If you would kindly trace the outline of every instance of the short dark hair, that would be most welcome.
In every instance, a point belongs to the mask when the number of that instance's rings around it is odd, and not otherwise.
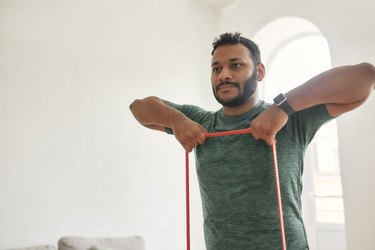
[[[241,44],[248,48],[250,52],[250,56],[253,61],[258,66],[261,62],[261,54],[258,45],[251,40],[242,36],[241,37],[241,33],[237,32],[233,33],[226,33],[222,34],[217,38],[216,38],[212,44],[213,48],[211,55],[213,55],[213,54],[217,48],[223,45],[230,44],[236,45],[237,44]]]

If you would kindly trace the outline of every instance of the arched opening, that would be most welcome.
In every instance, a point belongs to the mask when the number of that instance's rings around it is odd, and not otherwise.
[[[331,68],[331,60],[328,42],[317,26],[307,20],[296,17],[284,17],[275,20],[263,27],[254,37],[262,52],[262,59],[266,67],[266,76],[260,86],[260,97],[269,102],[279,93],[283,93],[303,83],[310,78],[321,72]],[[338,249],[346,249],[343,199],[341,181],[336,121],[332,121],[321,128],[310,145],[305,158],[304,188],[303,197],[303,211],[311,250]]]

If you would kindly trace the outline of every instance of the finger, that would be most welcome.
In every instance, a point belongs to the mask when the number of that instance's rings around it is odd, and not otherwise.
[[[266,143],[270,146],[272,146],[275,141],[275,135],[270,135],[269,137],[268,135],[265,139]]]
[[[194,148],[195,148],[198,143],[196,140],[192,140],[194,141],[191,141],[188,143],[186,145],[190,153]]]
[[[190,152],[192,152],[193,149],[194,148],[188,145],[184,145],[186,146],[183,146],[185,150],[185,151]]]
[[[194,139],[195,140],[191,140],[188,144],[191,148],[195,148],[195,147],[198,143],[198,141]]]
[[[252,136],[255,138],[253,139],[259,140],[260,138],[257,133],[252,130]]]
[[[206,129],[201,125],[199,125],[199,127],[203,134],[204,133],[208,133]]]
[[[189,144],[185,143],[180,143],[184,149],[185,151],[190,152],[192,151],[192,149]]]
[[[254,139],[259,140],[260,138],[259,133],[258,135],[258,131],[256,127],[254,122],[253,122],[250,127],[251,129],[251,133],[254,138]]]
[[[201,133],[197,136],[196,137],[197,142],[200,144],[204,144],[206,139],[206,134],[208,134],[208,133],[204,127],[203,126],[199,126]]]
[[[205,134],[202,133],[196,137],[197,143],[200,144],[204,144],[205,142],[206,137]]]

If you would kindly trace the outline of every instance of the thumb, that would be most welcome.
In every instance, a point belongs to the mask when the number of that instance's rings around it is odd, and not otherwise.
[[[265,142],[270,146],[272,146],[275,142],[276,144],[275,134],[272,134],[270,135],[265,138],[264,139]]]

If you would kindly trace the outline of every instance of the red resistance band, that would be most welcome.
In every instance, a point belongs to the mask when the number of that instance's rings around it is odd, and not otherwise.
[[[274,170],[276,189],[278,204],[278,209],[280,224],[280,228],[282,244],[282,250],[286,250],[286,245],[284,225],[283,218],[282,201],[281,197],[280,184],[278,170],[278,164],[277,157],[276,144],[275,141],[272,145],[273,157],[274,166]],[[186,169],[186,225],[186,238],[187,250],[190,250],[190,203],[189,170],[189,153],[187,150],[185,155]],[[213,137],[225,136],[229,135],[242,134],[251,133],[251,129],[250,128],[244,129],[228,131],[211,133],[205,134],[206,138]]]

